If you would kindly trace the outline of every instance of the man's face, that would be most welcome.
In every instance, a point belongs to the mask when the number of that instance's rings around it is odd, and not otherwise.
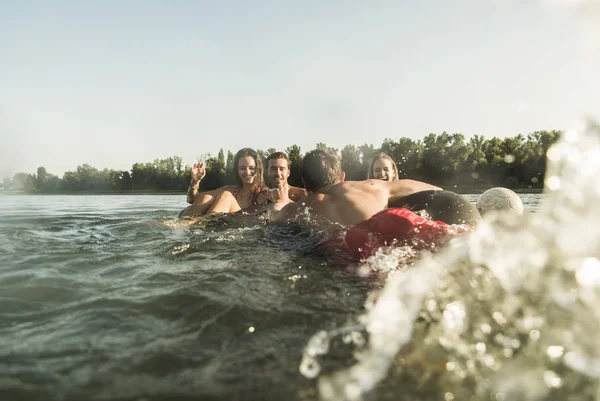
[[[288,163],[286,159],[281,158],[269,160],[268,165],[268,183],[269,187],[274,188],[278,187],[282,183],[286,183],[288,178],[290,174]]]

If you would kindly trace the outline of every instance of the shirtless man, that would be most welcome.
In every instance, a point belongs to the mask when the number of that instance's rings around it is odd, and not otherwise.
[[[417,192],[431,190],[440,190],[442,189],[422,182],[407,179],[392,181],[386,181],[374,179],[363,181],[352,181],[344,182],[345,174],[341,169],[341,162],[337,155],[330,151],[318,149],[305,154],[303,162],[302,180],[309,194],[298,203],[293,203],[281,185],[278,193],[279,199],[271,205],[270,222],[274,224],[281,224],[293,220],[303,209],[310,208],[315,217],[346,226],[351,226],[368,219],[377,213],[387,208],[389,202],[397,200]]]
[[[330,231],[328,239],[321,244],[331,254],[344,256],[340,263],[356,263],[373,255],[378,248],[399,241],[416,249],[429,247],[452,234],[468,231],[470,227],[466,224],[460,226],[449,226],[455,221],[436,221],[427,219],[404,207],[388,208],[389,203],[397,203],[416,196],[429,199],[432,195],[442,194],[439,202],[430,202],[435,203],[433,212],[441,211],[444,215],[454,219],[466,210],[467,215],[472,211],[478,215],[477,209],[459,196],[427,183],[406,179],[391,181],[372,179],[364,181],[344,181],[345,175],[341,168],[341,162],[337,155],[331,151],[317,149],[306,154],[303,161],[302,180],[308,192],[307,196],[295,203],[290,200],[285,190],[280,185],[278,193],[279,199],[270,206],[268,219],[271,224],[283,224],[296,220],[301,216],[310,216],[310,221]],[[429,205],[415,205],[415,210],[421,210]],[[427,197],[419,196],[426,193]]]
[[[306,191],[302,188],[295,187],[288,185],[288,178],[290,174],[290,161],[286,154],[282,152],[275,152],[268,156],[266,160],[267,162],[267,175],[268,177],[267,184],[269,188],[276,189],[283,185],[282,189],[288,193],[288,198],[292,201],[297,201],[306,195]]]

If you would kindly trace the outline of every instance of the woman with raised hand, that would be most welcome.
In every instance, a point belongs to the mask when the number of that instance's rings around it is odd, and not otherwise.
[[[188,200],[192,199],[194,203],[183,211],[179,216],[195,216],[219,213],[233,213],[254,206],[264,204],[268,198],[268,191],[264,183],[262,159],[254,149],[244,148],[237,152],[232,162],[235,167],[234,174],[236,185],[225,186],[215,190],[196,194],[199,183],[205,174],[204,163],[198,163],[192,169],[192,179],[188,193]]]

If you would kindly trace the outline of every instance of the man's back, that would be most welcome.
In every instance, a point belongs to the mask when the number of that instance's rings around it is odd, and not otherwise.
[[[316,191],[310,193],[295,204],[291,204],[284,208],[279,216],[276,216],[275,222],[283,222],[295,218],[304,208],[310,208],[311,214],[320,221],[324,220],[346,226],[354,225],[369,218],[378,212],[386,208],[390,200],[394,200],[422,190],[440,189],[428,184],[410,180],[403,180],[388,182],[377,180],[368,180],[364,181],[349,181],[323,187]]]
[[[305,203],[315,214],[332,222],[341,224],[345,226],[353,225],[367,219],[387,206],[388,200],[388,192],[380,186],[368,181],[349,181],[336,184],[322,189],[315,193],[311,193],[301,200],[301,203]]]

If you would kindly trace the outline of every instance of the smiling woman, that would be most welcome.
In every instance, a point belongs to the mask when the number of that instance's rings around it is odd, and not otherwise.
[[[233,213],[252,206],[264,204],[268,198],[268,192],[264,184],[262,160],[256,151],[250,148],[243,148],[236,153],[233,160],[233,164],[236,168],[234,172],[234,178],[237,185],[222,187],[216,190],[199,194],[195,199],[192,205],[188,206],[179,216],[196,216],[220,213]]]
[[[388,155],[384,153],[378,153],[372,160],[369,167],[369,172],[368,179],[380,179],[386,181],[394,181],[398,179],[398,170],[395,161]]]

